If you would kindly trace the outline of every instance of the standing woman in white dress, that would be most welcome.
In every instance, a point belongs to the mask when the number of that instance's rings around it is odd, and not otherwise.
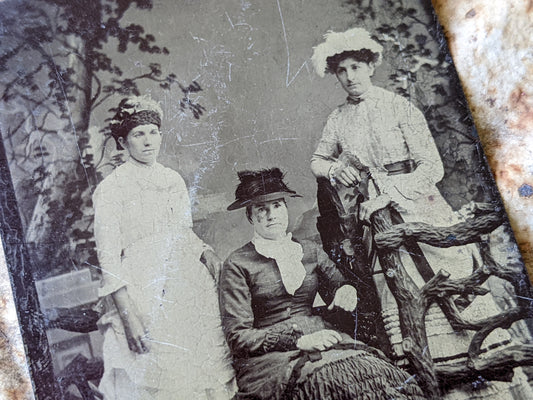
[[[95,215],[94,228],[99,260],[103,275],[99,296],[105,312],[99,323],[104,334],[104,374],[99,387],[106,400],[135,399],[187,400],[192,399],[231,399],[236,389],[228,349],[222,332],[215,281],[218,277],[220,261],[211,248],[201,241],[193,231],[189,195],[183,179],[178,173],[156,162],[161,143],[160,131],[162,111],[159,105],[147,96],[123,99],[110,126],[118,149],[129,152],[129,160],[117,168],[99,184],[93,196]]]
[[[408,99],[373,85],[371,78],[382,59],[382,46],[371,38],[367,31],[361,28],[353,28],[344,32],[330,32],[325,35],[325,41],[314,48],[312,60],[317,73],[322,77],[327,73],[334,74],[348,96],[345,103],[339,106],[329,115],[317,148],[311,159],[311,170],[317,178],[328,178],[332,183],[349,187],[361,180],[358,171],[343,161],[342,153],[355,155],[369,170],[381,193],[375,192],[373,185],[369,185],[369,200],[361,204],[358,218],[368,222],[375,211],[388,207],[405,222],[423,222],[438,226],[449,226],[461,221],[435,186],[443,177],[444,171],[440,156],[424,116]],[[425,317],[429,349],[436,364],[463,360],[473,335],[472,331],[455,331],[437,305],[432,304]],[[448,272],[453,280],[468,276],[473,272],[475,252],[473,245],[447,248],[438,248],[423,244],[418,244],[434,274],[442,269]],[[515,380],[511,383],[491,382],[485,386],[465,382],[464,386],[447,394],[447,399],[512,399],[514,394],[520,399],[530,398],[533,394],[522,373],[515,369]],[[374,278],[380,298],[385,329],[393,349],[393,355],[401,360],[403,353],[397,303],[385,283],[379,262],[374,262]],[[476,297],[460,314],[468,320],[478,320],[500,312],[490,294]],[[406,250],[402,247],[400,256],[407,273],[420,288],[425,280]],[[484,345],[497,348],[510,342],[508,332],[498,328],[485,340]]]

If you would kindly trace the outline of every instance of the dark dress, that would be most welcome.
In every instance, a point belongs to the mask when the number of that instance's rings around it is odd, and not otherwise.
[[[324,329],[333,329],[322,318],[312,314],[312,307],[317,291],[328,304],[338,288],[345,284],[346,280],[327,256],[314,242],[302,242],[304,257],[302,261],[306,270],[306,276],[300,288],[291,296],[284,288],[276,262],[259,254],[251,241],[230,255],[224,264],[220,284],[220,300],[223,328],[233,356],[239,390],[237,399],[330,399],[334,400],[361,399],[423,399],[421,391],[414,380],[405,372],[393,366],[366,346],[359,344],[343,333],[343,341],[331,349],[321,352],[302,352],[296,348],[296,341],[300,336]]]

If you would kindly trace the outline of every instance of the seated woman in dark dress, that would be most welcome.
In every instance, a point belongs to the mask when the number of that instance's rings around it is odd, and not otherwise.
[[[353,312],[357,302],[357,293],[318,246],[310,242],[295,242],[287,231],[288,221],[287,198],[299,196],[285,185],[282,172],[276,168],[254,172],[248,171],[239,173],[240,183],[236,191],[236,201],[229,206],[228,211],[246,207],[246,214],[254,229],[253,240],[232,253],[225,262],[220,279],[220,303],[224,331],[234,359],[239,389],[237,399],[326,399],[337,400],[360,399],[420,399],[424,398],[415,380],[404,371],[395,367],[370,348],[354,341],[349,335],[336,331],[321,318],[312,314],[312,304],[318,292],[329,305],[329,309],[336,307]]]

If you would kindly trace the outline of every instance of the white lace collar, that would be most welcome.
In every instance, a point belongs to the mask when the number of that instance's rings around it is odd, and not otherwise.
[[[290,233],[283,237],[277,240],[272,240],[266,239],[255,233],[254,237],[252,241],[258,253],[264,256],[275,260],[281,275],[283,285],[288,293],[292,295],[300,288],[306,275],[306,271],[302,262],[303,256],[303,250],[300,244],[292,240],[292,234]]]

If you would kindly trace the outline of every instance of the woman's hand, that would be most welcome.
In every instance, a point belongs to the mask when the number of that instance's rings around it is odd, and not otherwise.
[[[147,353],[149,349],[148,333],[138,315],[134,310],[136,309],[128,294],[126,287],[122,287],[111,295],[113,299],[123,324],[126,338],[130,351],[140,354]]]
[[[123,311],[121,316],[123,321],[124,329],[129,348],[133,352],[140,354],[148,353],[150,349],[149,343],[148,332],[144,327],[140,319],[134,313],[130,313],[126,311]]]
[[[298,349],[305,351],[322,351],[326,350],[330,348],[336,344],[342,341],[342,337],[338,332],[331,330],[321,330],[311,334],[304,335],[298,339],[297,344]]]
[[[360,204],[359,216],[360,220],[365,222],[370,223],[370,219],[373,213],[379,210],[387,207],[391,202],[390,196],[386,194],[383,194],[373,199],[368,200]]]
[[[357,171],[354,167],[350,166],[344,166],[339,168],[338,168],[331,172],[330,178],[342,184],[347,187],[350,187],[359,184],[359,175]]]
[[[213,278],[216,284],[218,284],[219,279],[222,266],[222,261],[212,249],[206,249],[202,254],[200,260],[206,267]]]
[[[349,285],[345,285],[337,289],[333,300],[327,309],[332,311],[334,307],[338,307],[348,312],[354,311],[357,305],[357,290],[353,286]]]

